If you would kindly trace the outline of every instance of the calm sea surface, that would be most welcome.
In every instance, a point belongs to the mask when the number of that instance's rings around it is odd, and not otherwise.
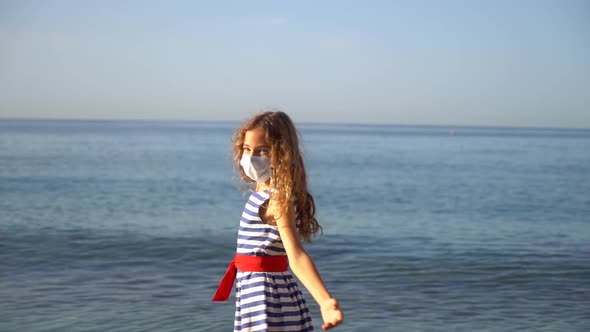
[[[325,233],[307,247],[330,290],[341,301],[346,321],[337,331],[588,331],[590,324],[590,130],[384,126],[307,125],[300,125],[311,190],[317,201],[319,218]],[[213,292],[233,255],[239,217],[247,196],[237,185],[232,169],[229,142],[236,123],[173,122],[0,120],[0,331],[232,331],[234,303],[210,303]],[[322,319],[312,297],[304,290],[318,331]]]

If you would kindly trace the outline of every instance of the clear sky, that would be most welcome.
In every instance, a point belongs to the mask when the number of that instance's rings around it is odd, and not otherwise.
[[[240,120],[265,107],[278,107],[288,112],[296,121],[311,122],[578,127],[590,128],[590,1],[561,0],[477,1],[239,1],[54,1],[0,0],[0,117],[45,118]]]

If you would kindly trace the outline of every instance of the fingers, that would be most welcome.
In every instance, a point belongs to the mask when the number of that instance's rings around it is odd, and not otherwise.
[[[333,328],[340,324],[343,321],[341,320],[337,319],[331,322],[324,322],[322,325],[322,329],[324,330],[328,330]]]
[[[322,315],[324,320],[322,327],[323,330],[328,330],[333,328],[342,323],[343,319],[343,315],[337,300],[333,298],[331,298],[324,302],[321,306]]]
[[[328,330],[334,327],[335,327],[341,323],[342,323],[342,315],[339,315],[338,312],[335,316],[331,317],[328,321],[324,320],[324,324],[322,324],[322,329],[324,330]]]

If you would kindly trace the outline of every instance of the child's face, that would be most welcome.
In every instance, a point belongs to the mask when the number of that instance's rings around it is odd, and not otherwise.
[[[263,157],[270,157],[269,153],[270,147],[266,140],[264,131],[259,128],[254,128],[256,129],[249,130],[245,132],[243,147],[243,154],[245,155]]]

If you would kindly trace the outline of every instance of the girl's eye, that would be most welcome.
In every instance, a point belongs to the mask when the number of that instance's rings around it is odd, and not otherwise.
[[[249,147],[248,147],[243,147],[243,151],[248,151],[249,153],[250,149]]]

